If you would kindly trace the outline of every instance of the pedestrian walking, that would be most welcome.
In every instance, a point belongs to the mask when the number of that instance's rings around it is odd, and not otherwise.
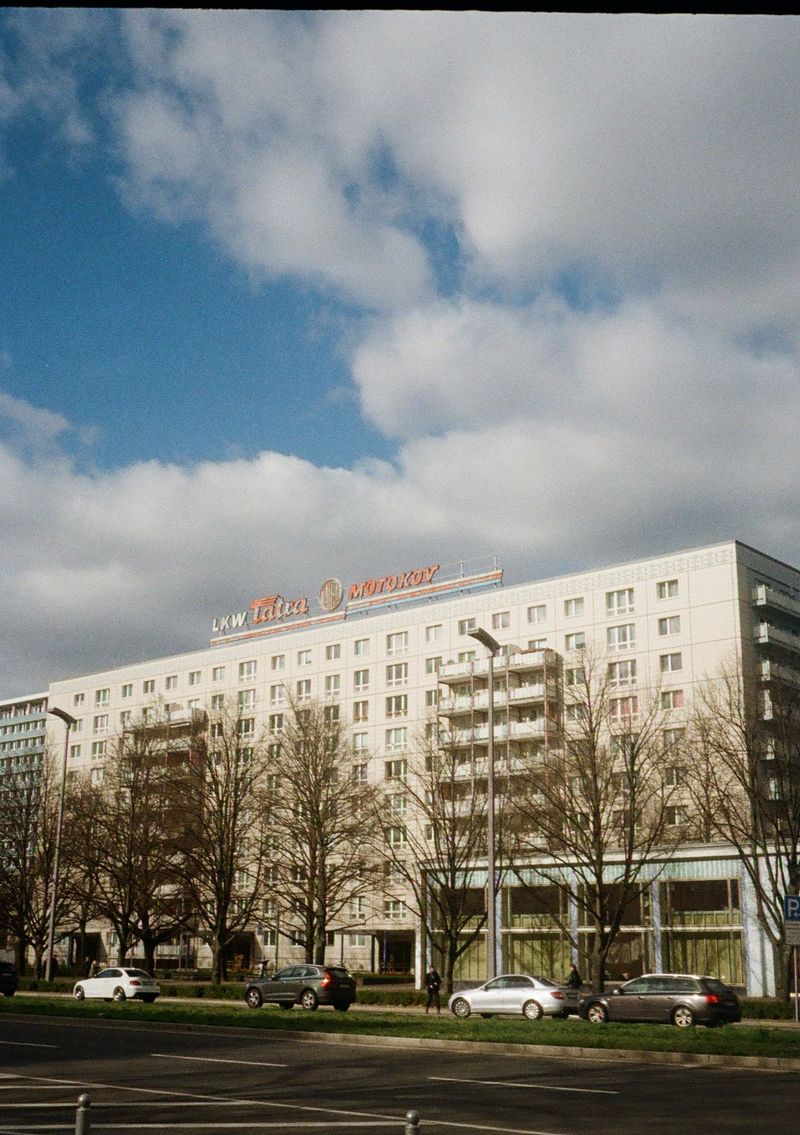
[[[440,997],[441,983],[442,980],[434,965],[431,964],[425,976],[425,985],[427,996],[426,1015],[430,1010],[431,1007],[434,1003],[438,1015],[441,1011]]]
[[[581,975],[576,964],[572,963],[566,985],[570,988],[580,990],[582,985],[582,980]]]

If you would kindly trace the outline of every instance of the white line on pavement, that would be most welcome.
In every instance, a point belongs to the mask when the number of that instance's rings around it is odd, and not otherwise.
[[[290,1067],[285,1063],[249,1061],[220,1058],[212,1058],[174,1054],[150,1053],[151,1057],[155,1058],[225,1064],[263,1067],[284,1068]]]
[[[443,1082],[519,1088],[537,1090],[556,1091],[589,1094],[616,1095],[620,1094],[618,1090],[580,1088],[569,1086],[549,1085],[537,1083],[524,1083],[463,1078],[429,1076],[427,1080]]]

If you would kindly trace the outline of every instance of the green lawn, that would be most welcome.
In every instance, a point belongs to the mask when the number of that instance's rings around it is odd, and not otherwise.
[[[242,1004],[225,1005],[158,1003],[150,1006],[131,1001],[123,1005],[101,1002],[80,1003],[61,997],[31,997],[21,993],[10,999],[0,999],[0,1013],[9,1013],[111,1020],[158,1021],[186,1025],[264,1029],[419,1038],[593,1048],[800,1059],[800,1030],[772,1028],[768,1024],[713,1029],[697,1028],[682,1030],[669,1026],[608,1024],[602,1027],[573,1019],[566,1021],[545,1020],[535,1023],[513,1019],[470,1019],[462,1022],[443,1012],[441,1017],[384,1012],[337,1013],[324,1009],[311,1014],[297,1009],[289,1013],[272,1006],[250,1011]]]

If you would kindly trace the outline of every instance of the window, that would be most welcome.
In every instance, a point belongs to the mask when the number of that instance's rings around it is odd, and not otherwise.
[[[527,608],[527,619],[529,623],[539,623],[546,620],[546,604],[538,604]]]
[[[606,634],[607,644],[608,651],[619,651],[632,649],[635,645],[635,624],[624,624],[607,628]]]
[[[405,653],[408,649],[408,631],[390,633],[386,637],[386,649],[389,656]]]
[[[662,655],[660,657],[660,667],[661,673],[670,673],[682,670],[682,654],[678,652]]]
[[[109,714],[102,714],[94,717],[93,722],[93,733],[98,734],[107,733],[109,725]]]
[[[426,708],[435,708],[438,703],[438,690],[434,689],[425,691],[425,704]]]
[[[202,671],[196,670],[198,671],[190,671],[188,677],[188,686],[197,686],[201,684],[202,675]]]
[[[666,822],[668,826],[676,826],[685,824],[688,819],[688,811],[685,805],[675,805],[666,807]]]
[[[684,708],[684,694],[683,690],[670,690],[661,692],[660,699],[661,708],[665,710],[678,709]]]
[[[389,807],[392,815],[401,818],[407,815],[408,809],[408,799],[406,795],[402,793],[397,793],[389,796]]]
[[[212,681],[217,682],[223,681],[225,678],[225,666],[217,666],[212,669]]]
[[[408,730],[407,726],[388,728],[385,733],[385,746],[387,751],[401,751],[407,749],[408,745]]]
[[[458,631],[459,635],[465,635],[476,629],[477,629],[477,620],[474,618],[467,618],[459,621],[458,626]]]
[[[239,663],[238,671],[239,681],[247,680],[251,680],[256,677],[257,668],[257,664],[256,660],[250,660]]]
[[[625,724],[638,718],[638,697],[634,696],[609,699],[609,711],[612,721],[618,724]]]
[[[369,689],[370,679],[370,671],[367,669],[361,669],[354,672],[353,680],[354,690],[356,692],[363,692]]]
[[[347,936],[348,942],[348,946],[352,948],[366,947],[368,944],[368,936],[364,934],[354,933],[349,933]]]
[[[408,676],[408,662],[390,664],[386,666],[386,684],[390,687],[403,685],[407,684]]]
[[[391,847],[397,847],[405,846],[407,842],[407,835],[405,825],[395,825],[387,828],[387,841]],[[385,900],[385,907],[388,905],[395,905],[402,908],[402,904],[397,900]]]
[[[93,742],[91,748],[91,755],[93,759],[104,758],[106,754],[107,741],[103,740]]]
[[[70,746],[70,759],[77,759],[81,757],[81,748],[82,748],[80,744],[75,744]]]
[[[303,703],[311,700],[312,692],[312,686],[311,679],[303,679],[296,682],[296,699],[298,703]]]
[[[323,720],[326,725],[334,725],[339,723],[340,719],[340,706],[336,704],[325,706],[323,710]]]
[[[407,777],[407,759],[393,759],[385,762],[385,780],[400,780],[405,781]]]
[[[252,737],[255,733],[255,719],[251,717],[246,718],[240,718],[237,724],[237,734],[239,738]]]
[[[463,664],[475,662],[476,656],[476,650],[458,651],[457,659],[458,663]]]
[[[286,658],[285,654],[279,654],[271,657],[270,664],[272,671],[281,671],[285,670]]]
[[[529,651],[544,650],[547,646],[547,637],[528,640],[527,647]]]
[[[311,665],[312,661],[312,651],[309,649],[305,649],[297,651],[297,665],[302,666]]]
[[[369,654],[369,639],[365,638],[355,640],[354,645],[354,654],[359,657],[365,656]]]
[[[325,696],[326,700],[332,700],[336,699],[340,696],[341,688],[341,676],[337,674],[325,676]]]
[[[662,731],[662,740],[664,749],[667,750],[681,748],[685,742],[685,730],[680,728],[666,729]]]
[[[133,683],[127,683],[122,685],[121,690],[121,697],[124,699],[129,698],[133,696]]]
[[[386,698],[386,706],[385,715],[390,718],[407,716],[408,712],[408,694],[401,694],[399,695],[392,695]]]
[[[510,612],[508,611],[493,613],[491,617],[492,629],[497,630],[510,628]]]
[[[431,657],[425,660],[425,673],[428,675],[436,674],[441,666],[443,661],[442,656]]]
[[[155,679],[149,679],[144,681],[143,680],[142,690],[143,694],[151,694],[155,693]]]
[[[398,920],[405,918],[405,906],[401,899],[384,899],[384,918],[391,920]],[[389,841],[391,845],[396,846],[405,844],[405,834],[403,831],[403,838],[395,841],[391,837]]]
[[[356,753],[362,753],[367,751],[368,747],[368,734],[364,732],[353,733],[353,751]]]
[[[341,657],[341,645],[337,643],[328,645],[325,648],[325,657],[326,661],[337,660]]]
[[[73,706],[80,706],[84,704],[85,700],[85,694],[81,692],[73,695]]]
[[[366,722],[369,718],[369,703],[366,699],[362,701],[357,701],[353,703],[353,722]]]
[[[680,616],[672,616],[658,619],[658,630],[659,636],[668,636],[680,633]]]
[[[665,769],[665,784],[669,787],[676,787],[684,783],[686,770],[679,766],[672,766]]]
[[[637,680],[637,663],[635,659],[610,663],[608,667],[608,675],[609,685],[613,688],[617,688],[635,685]]]
[[[436,642],[441,640],[443,636],[443,624],[436,624],[426,627],[425,632],[425,639],[426,643]]]
[[[169,691],[177,689],[178,685],[178,679],[177,675],[170,675],[165,678],[165,689]]]
[[[353,764],[351,777],[352,781],[358,783],[365,783],[368,779],[368,768],[367,764],[362,762],[362,763]]]
[[[657,596],[659,600],[671,598],[675,598],[679,595],[678,582],[677,578],[672,580],[662,581],[657,583]]]
[[[211,698],[211,710],[217,712],[222,711],[224,707],[224,694],[213,694]]]
[[[284,727],[284,713],[275,713],[269,715],[268,724],[268,729],[271,734],[276,734],[282,732]]]
[[[583,667],[573,667],[565,669],[565,682],[567,686],[581,685],[585,684],[585,672]]]
[[[581,597],[568,599],[564,601],[564,613],[565,617],[578,617],[583,615],[584,611],[584,599]]]
[[[585,648],[586,642],[585,632],[576,632],[565,635],[565,650],[568,652]]]
[[[239,712],[246,711],[250,711],[254,710],[256,703],[256,691],[254,688],[239,690],[237,703]],[[272,687],[273,690],[278,689],[282,689],[282,687]]]
[[[96,768],[92,768],[90,772],[90,781],[93,787],[98,787],[103,783],[104,777],[104,770],[101,766]]]
[[[632,587],[627,589],[615,590],[606,593],[606,614],[613,617],[621,615],[633,613],[634,607],[634,592]]]

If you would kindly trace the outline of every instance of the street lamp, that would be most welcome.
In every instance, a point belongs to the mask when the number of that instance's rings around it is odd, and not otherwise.
[[[60,850],[63,821],[69,740],[70,728],[77,724],[77,720],[65,711],[58,708],[48,708],[48,712],[62,720],[66,726],[63,754],[59,804],[57,823],[49,921],[47,955],[45,978],[49,983],[52,976],[56,910],[59,880]]]
[[[496,929],[496,878],[494,754],[494,658],[501,648],[499,643],[483,628],[477,628],[469,632],[469,636],[473,638],[486,648],[489,653],[488,666],[488,728],[487,781],[487,919],[488,926],[487,945],[487,981],[496,976],[497,952]]]

